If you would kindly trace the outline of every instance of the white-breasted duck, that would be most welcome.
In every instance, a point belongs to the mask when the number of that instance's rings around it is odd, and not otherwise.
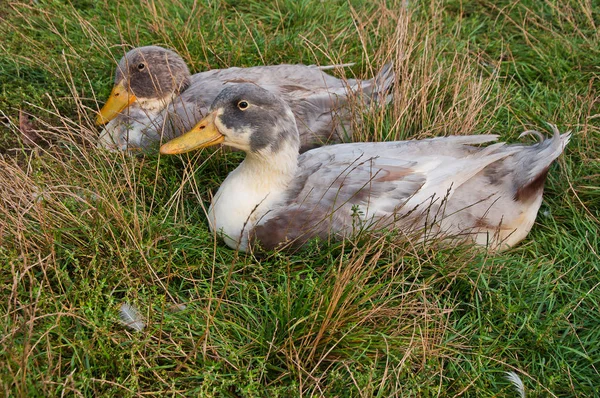
[[[285,101],[255,85],[242,84],[225,88],[212,103],[211,113],[186,134],[162,145],[161,154],[177,154],[221,143],[245,151],[246,159],[225,179],[212,201],[208,216],[211,229],[221,235],[230,247],[245,251],[255,243],[268,250],[284,245],[301,245],[312,237],[343,239],[363,228],[377,229],[394,228],[408,233],[427,234],[427,238],[436,237],[469,241],[497,250],[508,248],[524,239],[532,227],[541,203],[544,184],[549,166],[562,152],[571,134],[560,134],[555,127],[554,136],[533,145],[495,143],[483,147],[479,145],[496,141],[497,135],[453,136],[421,140],[340,144],[314,149],[299,155],[300,142],[292,111]]]

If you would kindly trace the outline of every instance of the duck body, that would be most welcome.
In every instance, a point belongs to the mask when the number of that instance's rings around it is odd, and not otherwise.
[[[162,93],[144,99],[134,93],[142,89],[130,87],[135,100],[121,108],[119,114],[99,117],[98,123],[109,121],[99,138],[99,146],[119,150],[143,150],[180,135],[189,130],[207,113],[210,106],[219,93],[226,87],[242,83],[253,83],[282,98],[288,103],[295,117],[301,140],[302,151],[330,142],[338,142],[352,135],[352,125],[360,122],[359,115],[353,114],[346,105],[356,96],[366,105],[373,102],[384,103],[389,100],[387,93],[393,83],[394,73],[390,64],[386,65],[373,80],[341,80],[325,73],[322,67],[299,65],[283,65],[220,69],[190,75],[187,66],[176,69],[183,76],[172,78],[164,71],[172,65],[186,64],[176,53],[152,45],[131,50],[120,63],[119,69],[129,71],[125,73],[117,73],[114,87],[131,85],[132,77],[145,73],[145,80],[141,78],[135,80],[135,84],[144,87],[143,92],[152,92],[147,86],[156,87],[158,79],[182,81],[178,84],[160,83],[159,87],[173,87],[170,95]],[[127,69],[125,65],[140,65],[145,62],[147,66],[141,71],[135,68]],[[154,70],[159,77],[153,77],[149,70]],[[155,54],[150,63],[148,54]]]
[[[324,239],[344,239],[364,230],[395,230],[425,239],[455,239],[473,242],[497,250],[508,248],[525,238],[532,226],[541,202],[544,183],[549,166],[562,152],[570,136],[556,132],[553,137],[533,145],[509,145],[498,141],[496,135],[454,136],[415,141],[340,144],[314,149],[298,156],[299,140],[294,135],[293,117],[286,113],[285,103],[253,86],[245,86],[224,90],[215,101],[211,120],[161,148],[162,153],[176,153],[193,149],[197,143],[214,143],[215,139],[190,141],[197,132],[220,135],[219,142],[246,151],[248,156],[225,180],[214,197],[209,212],[209,223],[212,230],[222,235],[229,246],[244,251],[256,245],[268,250],[283,246],[299,246],[315,236]],[[262,146],[251,146],[252,139],[257,133],[261,138]],[[243,110],[236,109],[236,104],[251,104]]]
[[[350,144],[317,149],[299,157],[300,167],[284,198],[274,205],[255,227],[254,237],[264,247],[270,249],[289,241],[296,246],[315,236],[325,239],[344,239],[363,229],[393,229],[408,233],[418,232],[425,239],[447,238],[470,241],[496,250],[510,247],[524,239],[532,227],[542,200],[543,185],[549,164],[561,152],[568,137],[557,134],[551,139],[532,146],[497,143],[484,147],[474,146],[498,140],[494,135],[444,137],[426,140],[384,143]]]

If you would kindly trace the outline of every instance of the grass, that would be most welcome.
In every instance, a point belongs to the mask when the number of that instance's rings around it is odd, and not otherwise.
[[[0,387],[6,396],[472,396],[515,396],[504,372],[512,370],[520,374],[529,396],[594,397],[600,373],[599,256],[600,174],[600,8],[595,2],[579,0],[443,2],[365,1],[191,1],[109,2],[45,0],[17,1],[0,3],[0,109],[3,122],[0,131],[0,302]],[[181,52],[193,71],[232,66],[288,63],[323,64],[355,62],[356,66],[336,73],[340,76],[370,77],[385,61],[394,60],[398,78],[391,106],[368,113],[366,127],[355,140],[385,140],[493,132],[512,142],[527,128],[549,131],[546,121],[575,133],[563,156],[551,167],[540,214],[526,241],[502,254],[486,254],[469,247],[438,248],[415,245],[389,236],[358,242],[315,244],[297,254],[273,253],[260,259],[230,250],[209,233],[204,214],[210,195],[240,160],[240,154],[216,152],[178,158],[130,157],[96,150],[94,112],[110,92],[115,63],[131,45],[165,45]],[[125,301],[137,306],[148,323],[139,334],[120,325],[119,306]]]

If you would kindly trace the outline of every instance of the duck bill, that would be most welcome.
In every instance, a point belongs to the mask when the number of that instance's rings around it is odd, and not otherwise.
[[[102,125],[107,123],[113,119],[124,109],[133,103],[137,99],[136,96],[127,89],[122,81],[114,86],[107,101],[100,111],[96,119],[96,125]]]
[[[192,151],[193,150],[216,145],[221,143],[224,141],[224,137],[219,131],[215,124],[216,112],[213,112],[197,123],[193,129],[183,135],[172,140],[161,146],[160,153],[165,154],[180,154]]]

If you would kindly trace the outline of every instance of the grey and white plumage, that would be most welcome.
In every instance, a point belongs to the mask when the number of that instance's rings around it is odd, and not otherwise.
[[[553,137],[533,145],[496,143],[483,147],[478,145],[497,141],[497,135],[459,136],[407,141],[340,144],[314,149],[298,156],[299,142],[293,116],[285,101],[253,85],[240,85],[224,89],[212,105],[212,113],[193,130],[161,147],[162,153],[181,153],[198,147],[193,141],[193,134],[213,128],[218,139],[205,140],[204,147],[219,141],[247,152],[245,160],[225,180],[214,197],[208,215],[211,229],[218,232],[229,246],[245,251],[255,243],[268,250],[284,245],[300,246],[313,237],[343,239],[364,228],[374,229],[391,228],[427,236],[465,240],[500,250],[514,245],[524,238],[532,226],[541,202],[544,183],[549,166],[562,152],[570,137],[569,133],[561,135],[556,129]],[[204,123],[210,118],[212,125]]]
[[[335,143],[352,136],[352,126],[360,123],[360,115],[354,113],[349,107],[350,97],[354,95],[364,104],[389,102],[389,92],[395,77],[391,63],[384,66],[374,79],[366,80],[349,79],[341,80],[325,73],[321,67],[300,65],[283,65],[220,69],[203,72],[191,76],[184,61],[175,52],[156,46],[134,48],[128,52],[119,63],[115,78],[115,85],[124,80],[137,99],[109,122],[100,135],[99,146],[116,150],[146,149],[186,132],[206,114],[210,105],[223,88],[240,83],[254,83],[281,97],[289,104],[296,119],[301,141],[302,151],[328,143]],[[144,63],[143,71],[137,68]]]

